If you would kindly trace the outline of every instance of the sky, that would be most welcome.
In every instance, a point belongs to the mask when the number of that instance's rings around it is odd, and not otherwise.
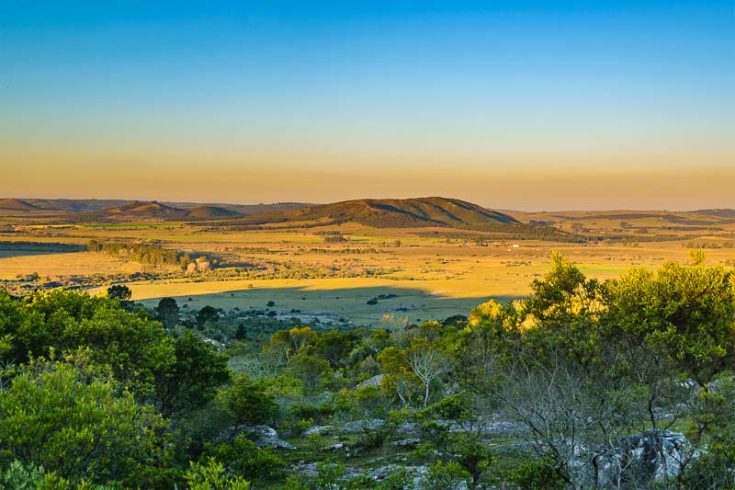
[[[324,202],[367,197],[412,197],[434,195],[460,198],[498,209],[686,209],[735,207],[735,1],[577,0],[558,1],[256,0],[150,1],[0,0],[0,197],[120,198],[245,203],[285,201]]]

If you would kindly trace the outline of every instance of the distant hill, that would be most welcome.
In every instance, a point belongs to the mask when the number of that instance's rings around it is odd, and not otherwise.
[[[48,211],[53,211],[69,213],[92,212],[120,206],[130,203],[131,201],[125,200],[103,199],[26,199],[26,201],[32,204],[36,207]]]
[[[163,202],[169,206],[184,209],[192,210],[204,206],[220,208],[234,212],[238,215],[250,215],[276,211],[305,208],[311,204],[305,203],[290,202],[272,203],[246,204],[212,203],[173,202]]]
[[[521,224],[516,219],[506,214],[484,208],[478,205],[456,199],[436,197],[409,199],[366,199],[346,201],[321,205],[315,205],[300,209],[259,214],[239,220],[240,223],[253,225],[275,223],[292,223],[296,224],[308,222],[319,224],[333,224],[351,222],[379,228],[451,227],[456,228],[479,229],[495,228],[500,225]]]
[[[154,201],[152,202],[142,202],[137,201],[120,206],[107,209],[92,214],[103,218],[120,219],[124,220],[133,219],[167,220],[176,219],[185,219],[190,215],[189,211],[176,208]]]
[[[174,219],[213,220],[228,219],[267,212],[296,209],[307,207],[309,204],[292,202],[265,204],[235,204],[179,202],[162,202],[158,201],[148,202],[112,199],[48,199],[30,198],[26,199],[10,198],[0,198],[0,216],[39,218],[56,218],[63,217],[65,221],[76,222],[80,221],[111,220],[156,219],[167,220]]]
[[[203,219],[228,218],[229,217],[241,216],[241,214],[236,211],[222,207],[205,205],[188,210],[188,218]]]
[[[6,199],[0,199],[0,210],[15,211],[34,211],[38,209],[37,207],[26,201],[20,199],[8,198]]]
[[[695,213],[703,215],[711,216],[726,219],[735,219],[735,209],[703,209],[695,211]]]

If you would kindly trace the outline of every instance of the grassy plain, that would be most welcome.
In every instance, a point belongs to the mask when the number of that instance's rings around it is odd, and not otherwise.
[[[533,240],[492,239],[480,232],[442,228],[380,229],[350,223],[323,227],[238,230],[202,223],[161,222],[65,225],[14,223],[13,233],[2,235],[1,240],[86,244],[90,239],[119,241],[154,240],[166,247],[218,257],[221,266],[213,272],[193,275],[156,270],[120,256],[86,252],[30,255],[5,251],[0,257],[0,280],[36,273],[43,277],[96,276],[93,292],[103,291],[112,280],[119,282],[121,274],[141,272],[165,272],[127,281],[135,299],[151,305],[163,296],[173,296],[193,310],[208,304],[228,310],[263,308],[272,300],[278,315],[303,315],[321,318],[346,318],[354,323],[376,325],[382,322],[413,321],[467,313],[471,307],[491,297],[507,299],[527,295],[530,282],[548,270],[551,251],[559,250],[579,264],[588,275],[602,279],[615,277],[633,266],[656,266],[668,260],[686,261],[693,242],[705,245],[709,263],[735,265],[735,224],[727,223],[716,228],[695,223],[686,227],[652,214],[619,213],[573,214],[566,218],[539,214],[520,216],[525,220],[544,218],[569,231],[582,229],[590,239],[584,243],[563,243]],[[347,241],[330,243],[325,235],[338,232]],[[382,297],[373,304],[367,304],[368,300]]]

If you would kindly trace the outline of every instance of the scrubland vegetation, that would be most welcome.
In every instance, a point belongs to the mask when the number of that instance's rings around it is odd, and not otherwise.
[[[707,265],[701,252],[692,253],[690,264],[667,263],[655,269],[637,268],[612,281],[592,280],[561,255],[554,255],[550,272],[532,282],[528,298],[505,303],[487,301],[463,315],[390,329],[351,327],[330,330],[285,322],[272,334],[248,322],[232,323],[230,315],[210,306],[187,312],[175,299],[164,298],[152,309],[132,302],[127,287],[111,288],[107,298],[60,290],[15,297],[0,292],[0,486],[7,488],[149,488],[235,489],[256,488],[330,489],[345,488],[731,488],[735,483],[735,384],[735,281],[728,269]]]

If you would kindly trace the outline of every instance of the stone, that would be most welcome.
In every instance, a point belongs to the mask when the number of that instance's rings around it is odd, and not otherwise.
[[[327,434],[333,431],[334,427],[329,425],[323,426],[316,425],[309,428],[303,432],[302,436],[306,437],[314,435],[322,435]]]
[[[385,421],[381,419],[364,419],[345,423],[342,427],[342,431],[350,433],[359,432],[366,430],[377,430],[381,428],[385,425]]]

